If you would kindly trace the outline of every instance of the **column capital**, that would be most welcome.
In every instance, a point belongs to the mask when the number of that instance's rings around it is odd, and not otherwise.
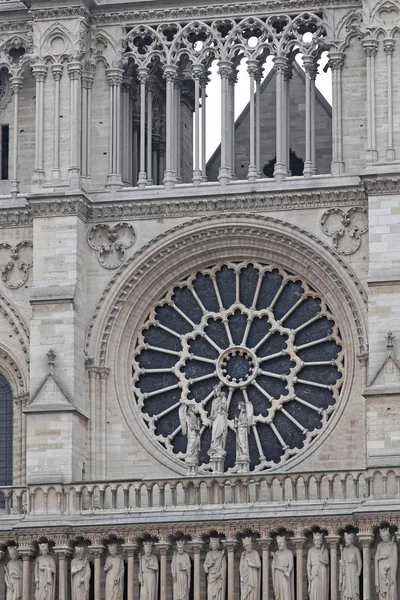
[[[264,536],[260,538],[259,538],[256,540],[257,542],[261,547],[263,551],[265,550],[269,550],[270,547],[272,543],[272,538],[268,536]]]
[[[292,542],[296,549],[302,549],[306,541],[307,541],[305,537],[300,535],[296,535],[290,538]]]
[[[193,540],[186,542],[187,546],[192,549],[194,553],[199,553],[201,550],[204,544],[205,543],[201,540]]]
[[[19,76],[12,76],[10,80],[10,85],[12,90],[14,94],[18,94],[20,91],[22,87],[23,81],[23,77]]]
[[[138,544],[133,541],[129,541],[122,544],[121,543],[121,548],[126,552],[127,556],[134,556],[135,553],[138,549]]]
[[[48,68],[45,64],[41,63],[38,63],[32,66],[32,72],[35,79],[35,80],[40,82],[44,82],[47,74]]]
[[[159,551],[159,552],[161,556],[166,555],[167,555],[170,545],[168,542],[162,541],[160,542],[155,542],[154,545]]]
[[[203,66],[198,64],[193,64],[192,67],[191,71],[192,71],[193,78],[197,80],[200,80],[204,70],[204,68]]]
[[[331,549],[333,549],[337,548],[341,540],[340,536],[336,534],[330,534],[324,537],[325,540]]]
[[[251,76],[255,77],[257,74],[259,68],[259,64],[257,60],[255,59],[248,59],[247,62],[247,71]]]
[[[96,557],[100,557],[103,552],[104,552],[105,548],[102,544],[93,544],[88,547],[88,550]]]
[[[374,541],[374,535],[370,532],[361,532],[357,534],[357,536],[363,548],[367,548],[371,547]]]
[[[82,65],[80,62],[76,61],[71,61],[73,62],[68,63],[68,73],[71,80],[77,80],[81,77],[82,71]]]
[[[395,42],[396,43],[394,38],[385,38],[383,41],[384,46],[384,50],[387,55],[392,55],[394,51],[395,46]]]
[[[54,546],[53,550],[56,555],[63,558],[66,558],[72,554],[72,549],[69,545],[65,544],[65,545]]]
[[[92,89],[94,81],[94,73],[86,71],[85,70],[82,74],[82,87],[86,89]]]
[[[178,70],[176,66],[169,64],[165,64],[163,70],[163,74],[164,78],[168,81],[175,81],[177,77]]]
[[[233,552],[237,546],[237,540],[231,539],[225,539],[227,540],[222,540],[222,542],[223,546],[227,549],[228,553]]]
[[[228,79],[231,75],[233,70],[233,66],[231,62],[229,61],[224,60],[220,60],[218,63],[218,73],[222,79],[223,78]]]
[[[370,39],[365,39],[361,42],[365,52],[366,56],[370,57],[373,56],[377,53],[378,47],[379,44],[377,40],[369,38]]]
[[[124,72],[122,69],[116,68],[110,68],[106,70],[106,75],[109,86],[121,86],[123,81],[123,76]]]
[[[343,52],[335,51],[330,51],[328,57],[328,64],[332,71],[336,71],[341,70],[344,64],[345,55]]]
[[[52,74],[55,81],[60,81],[64,70],[64,68],[62,64],[53,64],[51,67]]]
[[[111,370],[105,367],[99,367],[98,370],[99,376],[100,374],[100,379],[106,379],[108,376]]]

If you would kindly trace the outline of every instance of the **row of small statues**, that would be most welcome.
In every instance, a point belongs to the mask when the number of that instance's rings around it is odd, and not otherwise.
[[[398,563],[397,546],[388,529],[383,527],[380,531],[381,541],[378,545],[375,558],[375,584],[379,600],[397,600],[397,569]],[[313,535],[313,546],[309,549],[307,561],[308,593],[310,600],[329,600],[329,553],[324,544],[323,534],[316,531]],[[345,533],[339,564],[339,586],[342,600],[360,600],[360,578],[362,567],[361,551],[355,544],[354,533]],[[272,583],[276,600],[295,600],[294,589],[294,557],[284,536],[277,536],[277,550],[272,553]],[[239,567],[241,600],[260,600],[261,582],[261,560],[258,551],[254,549],[251,537],[244,537]],[[210,548],[204,560],[204,570],[207,576],[207,600],[225,600],[227,565],[225,550],[220,548],[220,538],[210,538]],[[49,553],[48,543],[43,543],[39,545],[39,553],[35,563],[35,600],[55,600],[56,561]],[[140,600],[158,600],[158,585],[159,564],[157,556],[153,552],[153,543],[148,541],[143,543],[144,553],[140,555],[139,572]],[[185,548],[185,540],[178,540],[171,564],[173,587],[173,600],[189,600],[191,581],[191,559]],[[124,589],[124,561],[115,544],[108,544],[109,553],[105,562],[105,600],[122,600]],[[90,564],[83,546],[75,547],[75,556],[71,562],[71,587],[73,600],[88,600],[91,575]],[[17,546],[9,546],[10,559],[5,568],[5,580],[7,591],[6,600],[22,600],[23,562],[19,559]]]

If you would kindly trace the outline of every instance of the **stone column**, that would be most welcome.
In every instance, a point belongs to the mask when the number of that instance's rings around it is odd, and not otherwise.
[[[22,545],[24,541],[21,541],[18,550],[19,554],[23,561],[23,587],[22,600],[31,600],[31,582],[32,574],[31,563],[31,559],[34,555],[34,551],[32,547],[29,543]]]
[[[122,84],[121,117],[121,124],[122,134],[121,138],[122,158],[122,180],[125,185],[132,185],[132,146],[133,138],[132,115],[131,89],[132,81],[131,77],[124,76]]]
[[[393,54],[395,46],[395,40],[392,38],[387,38],[383,40],[384,45],[384,49],[386,56],[387,82],[387,100],[388,122],[388,134],[386,155],[386,159],[389,161],[395,160],[395,151],[393,141],[393,70],[392,66]]]
[[[69,187],[73,189],[80,189],[80,176],[81,174],[80,163],[81,119],[80,110],[81,112],[81,84],[82,66],[80,62],[75,61],[68,64],[68,72],[70,80],[70,162],[68,180],[69,178]]]
[[[36,104],[35,127],[35,167],[32,181],[32,185],[36,190],[40,190],[45,181],[44,164],[44,84],[47,73],[47,67],[43,64],[37,64],[32,67],[32,72],[36,82]]]
[[[330,600],[338,600],[338,556],[337,552],[340,539],[338,535],[331,533],[325,538],[330,550]]]
[[[287,175],[290,176],[291,174],[290,161],[290,83],[292,76],[293,71],[292,66],[288,64],[284,74],[284,103],[285,113],[284,117],[285,119],[284,130],[286,131],[286,135],[284,141],[284,148],[283,155],[285,159]]]
[[[137,544],[131,541],[129,541],[121,545],[125,551],[127,556],[127,600],[134,600],[134,592],[135,570],[135,553],[137,549]]]
[[[104,546],[98,544],[90,546],[90,551],[94,557],[94,600],[101,600],[101,556],[104,550]]]
[[[221,185],[226,185],[231,181],[232,175],[231,170],[229,166],[230,162],[230,152],[229,137],[231,129],[231,125],[229,117],[229,79],[232,73],[232,64],[228,61],[219,61],[218,66],[219,68],[218,73],[221,78],[221,166],[220,164],[218,179]]]
[[[343,148],[343,129],[342,106],[342,70],[344,62],[344,52],[329,52],[329,66],[332,71],[332,156],[331,171],[332,175],[337,176],[344,173]]]
[[[274,64],[276,81],[276,161],[274,171],[274,178],[278,183],[283,181],[287,173],[287,169],[285,163],[286,158],[284,155],[284,151],[286,135],[286,131],[284,131],[284,93],[284,77],[287,66],[287,57],[277,56],[273,60]]]
[[[269,600],[269,550],[272,540],[268,535],[257,540],[262,550],[262,600]]]
[[[303,64],[305,72],[305,97],[306,113],[305,136],[306,142],[304,168],[303,175],[307,178],[311,177],[313,165],[312,164],[312,127],[311,122],[312,118],[311,109],[311,80],[310,71],[314,61],[312,56],[303,55]]]
[[[202,171],[200,168],[200,149],[201,145],[200,134],[200,79],[203,69],[202,65],[193,65],[192,70],[192,75],[194,80],[195,90],[195,112],[194,119],[195,123],[194,128],[194,161],[193,176],[192,180],[194,185],[200,185],[202,182]]]
[[[107,449],[107,417],[106,413],[107,409],[106,401],[107,395],[107,380],[109,371],[106,367],[99,370],[100,382],[100,415],[101,429],[100,436],[101,452],[99,457],[100,465],[99,471],[103,480],[107,477],[106,453]]]
[[[228,94],[228,121],[229,125],[228,129],[229,167],[231,171],[231,175],[232,179],[236,179],[235,170],[235,164],[236,160],[235,153],[235,85],[237,81],[237,70],[233,68],[229,77]]]
[[[315,61],[309,68],[310,82],[310,92],[311,114],[311,151],[312,173],[313,175],[318,173],[318,170],[316,166],[316,78],[318,74],[318,65]]]
[[[193,561],[194,565],[193,576],[193,600],[200,600],[201,592],[201,574],[200,555],[203,544],[202,540],[193,540],[187,544],[193,551]]]
[[[375,57],[378,47],[378,41],[373,39],[365,39],[362,43],[367,59],[367,117],[368,137],[367,160],[370,164],[376,162],[378,159],[378,154],[376,144],[376,104],[375,81]]]
[[[82,77],[82,116],[81,139],[82,154],[81,161],[82,176],[89,180],[91,176],[91,116],[92,94],[92,89],[94,78],[93,73],[85,72]]]
[[[257,180],[256,150],[256,127],[255,84],[255,78],[257,73],[258,65],[257,60],[247,60],[247,69],[250,80],[250,145],[248,174],[247,177],[249,182],[253,182]]]
[[[166,145],[164,183],[167,190],[172,189],[176,183],[176,172],[174,168],[175,148],[175,142],[177,133],[174,129],[174,124],[176,120],[175,99],[175,83],[177,76],[177,67],[173,65],[165,65],[164,70],[164,77],[166,81]]]
[[[263,69],[259,66],[255,75],[256,91],[256,117],[255,115],[256,122],[255,126],[256,146],[256,164],[257,176],[259,179],[263,175],[261,167],[261,84],[263,76]]]
[[[59,157],[60,133],[60,83],[64,68],[62,64],[53,64],[51,68],[54,84],[54,126],[53,167],[52,179],[54,184],[58,184],[61,183],[61,175]]]
[[[202,142],[201,148],[202,154],[202,181],[205,182],[207,181],[206,167],[207,159],[207,149],[206,145],[207,141],[207,94],[206,92],[208,80],[207,74],[203,74],[200,81],[201,85],[201,128],[202,132],[201,136]]]
[[[68,575],[68,559],[71,554],[71,549],[68,547],[67,542],[64,544],[59,546],[55,546],[54,549],[55,554],[58,556],[58,600],[68,600],[68,583],[67,579]]]
[[[296,600],[303,600],[303,588],[304,584],[303,571],[304,573],[303,564],[303,550],[306,538],[300,535],[295,535],[297,536],[291,538],[296,551]]]
[[[122,187],[120,151],[121,129],[121,89],[123,78],[123,70],[118,68],[114,68],[106,70],[107,79],[109,86],[109,105],[110,109],[109,120],[109,172],[107,179],[106,186],[111,189],[117,190]]]
[[[11,88],[13,95],[13,166],[12,170],[11,193],[13,199],[15,199],[19,193],[20,187],[18,175],[19,143],[19,95],[22,87],[23,77],[12,76],[10,82]]]
[[[362,571],[363,575],[363,600],[372,600],[376,595],[371,593],[371,575],[370,571],[371,563],[371,547],[373,543],[374,539],[372,532],[360,532],[358,535],[361,545],[362,549],[363,561],[363,567]]]
[[[167,555],[169,547],[168,543],[164,541],[155,543],[155,546],[159,549],[160,557],[160,600],[167,600]]]
[[[147,149],[146,168],[147,180],[146,182],[148,186],[153,185],[153,170],[155,167],[153,164],[153,99],[154,95],[153,88],[154,83],[150,83],[147,87]]]
[[[235,575],[234,554],[236,546],[236,540],[230,539],[226,539],[228,540],[223,540],[223,544],[227,551],[227,600],[234,600],[235,579]]]

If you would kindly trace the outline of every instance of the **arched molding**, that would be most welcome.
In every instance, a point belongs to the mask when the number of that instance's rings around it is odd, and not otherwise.
[[[334,41],[333,45],[338,51],[343,52],[349,47],[354,38],[360,39],[367,34],[364,24],[364,14],[362,10],[358,9],[352,9],[345,14],[340,20],[335,29]]]
[[[301,228],[272,217],[236,215],[232,214],[210,219],[206,217],[182,224],[168,231],[145,246],[125,263],[110,282],[90,324],[87,339],[89,353],[97,365],[110,367],[110,378],[109,394],[114,386],[121,411],[134,436],[140,435],[140,441],[156,460],[175,472],[184,474],[184,467],[180,461],[167,454],[146,429],[132,395],[130,366],[137,332],[153,304],[170,285],[194,271],[217,262],[236,260],[253,260],[277,265],[307,279],[316,291],[324,297],[340,328],[346,352],[346,371],[341,401],[326,430],[307,450],[294,459],[290,459],[285,465],[291,465],[294,460],[301,461],[330,435],[339,421],[349,399],[356,369],[356,355],[365,351],[367,338],[366,317],[367,298],[361,284],[347,263],[333,250],[314,235]],[[110,348],[116,349],[111,356]]]
[[[0,343],[0,375],[3,375],[8,382],[11,388],[14,400],[19,398],[27,393],[28,387],[28,374],[23,366],[19,362],[15,355],[5,345]]]
[[[6,319],[18,337],[18,341],[25,356],[26,363],[29,363],[29,330],[23,318],[13,303],[0,291],[0,312]]]

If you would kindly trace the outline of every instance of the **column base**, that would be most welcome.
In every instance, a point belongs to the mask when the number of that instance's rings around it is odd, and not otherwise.
[[[186,475],[189,476],[194,476],[198,474],[198,465],[194,463],[193,464],[189,463],[186,463],[186,470],[187,468]]]
[[[17,199],[16,198],[20,192],[20,188],[19,181],[17,180],[13,180],[11,183],[11,195],[13,199]]]
[[[69,188],[74,190],[78,189],[79,191],[81,188],[81,182],[80,169],[76,167],[71,167],[68,171],[68,180]]]
[[[122,189],[123,185],[121,177],[121,175],[116,173],[112,173],[107,176],[106,187],[112,191],[117,191],[121,189]]]
[[[143,189],[146,187],[147,187],[147,176],[146,172],[140,171],[142,172],[139,172],[137,184],[138,188]]]
[[[154,182],[152,178],[148,178],[147,181],[147,186],[153,186],[154,184]]]
[[[54,169],[52,175],[52,183],[55,185],[59,185],[62,183],[61,176],[61,171],[58,169]]]
[[[250,469],[250,465],[249,460],[237,460],[235,464],[236,469],[236,473],[249,473]]]
[[[202,182],[206,182],[204,183],[208,182],[208,179],[207,175],[202,175]]]
[[[313,166],[311,161],[305,161],[304,163],[303,176],[306,178],[311,178],[313,170]]]
[[[395,149],[393,148],[388,148],[386,152],[386,157],[387,161],[394,161],[395,159]]]
[[[366,156],[367,164],[373,164],[378,161],[378,153],[376,149],[367,149]]]
[[[345,165],[343,161],[334,161],[332,162],[331,163],[331,175],[334,176],[339,176],[345,173]]]
[[[193,177],[192,179],[193,185],[200,185],[203,181],[202,173],[200,169],[194,169],[193,173]]]
[[[287,174],[287,170],[285,164],[282,162],[276,162],[275,164],[274,173],[273,175],[275,180],[277,183],[281,183],[285,178]]]
[[[232,176],[231,171],[229,167],[223,167],[221,166],[219,170],[218,180],[221,185],[228,185],[232,178]]]
[[[213,474],[223,474],[224,472],[224,458],[220,457],[211,457],[210,459],[210,463],[212,470]]]
[[[255,165],[249,165],[247,178],[249,182],[254,182],[257,180],[258,176],[257,169]]]
[[[164,174],[164,178],[163,182],[164,186],[167,190],[172,190],[176,183],[176,176],[174,171],[172,170],[166,170]]]
[[[31,181],[32,191],[38,191],[42,188],[45,183],[45,172],[42,170],[35,170]]]

